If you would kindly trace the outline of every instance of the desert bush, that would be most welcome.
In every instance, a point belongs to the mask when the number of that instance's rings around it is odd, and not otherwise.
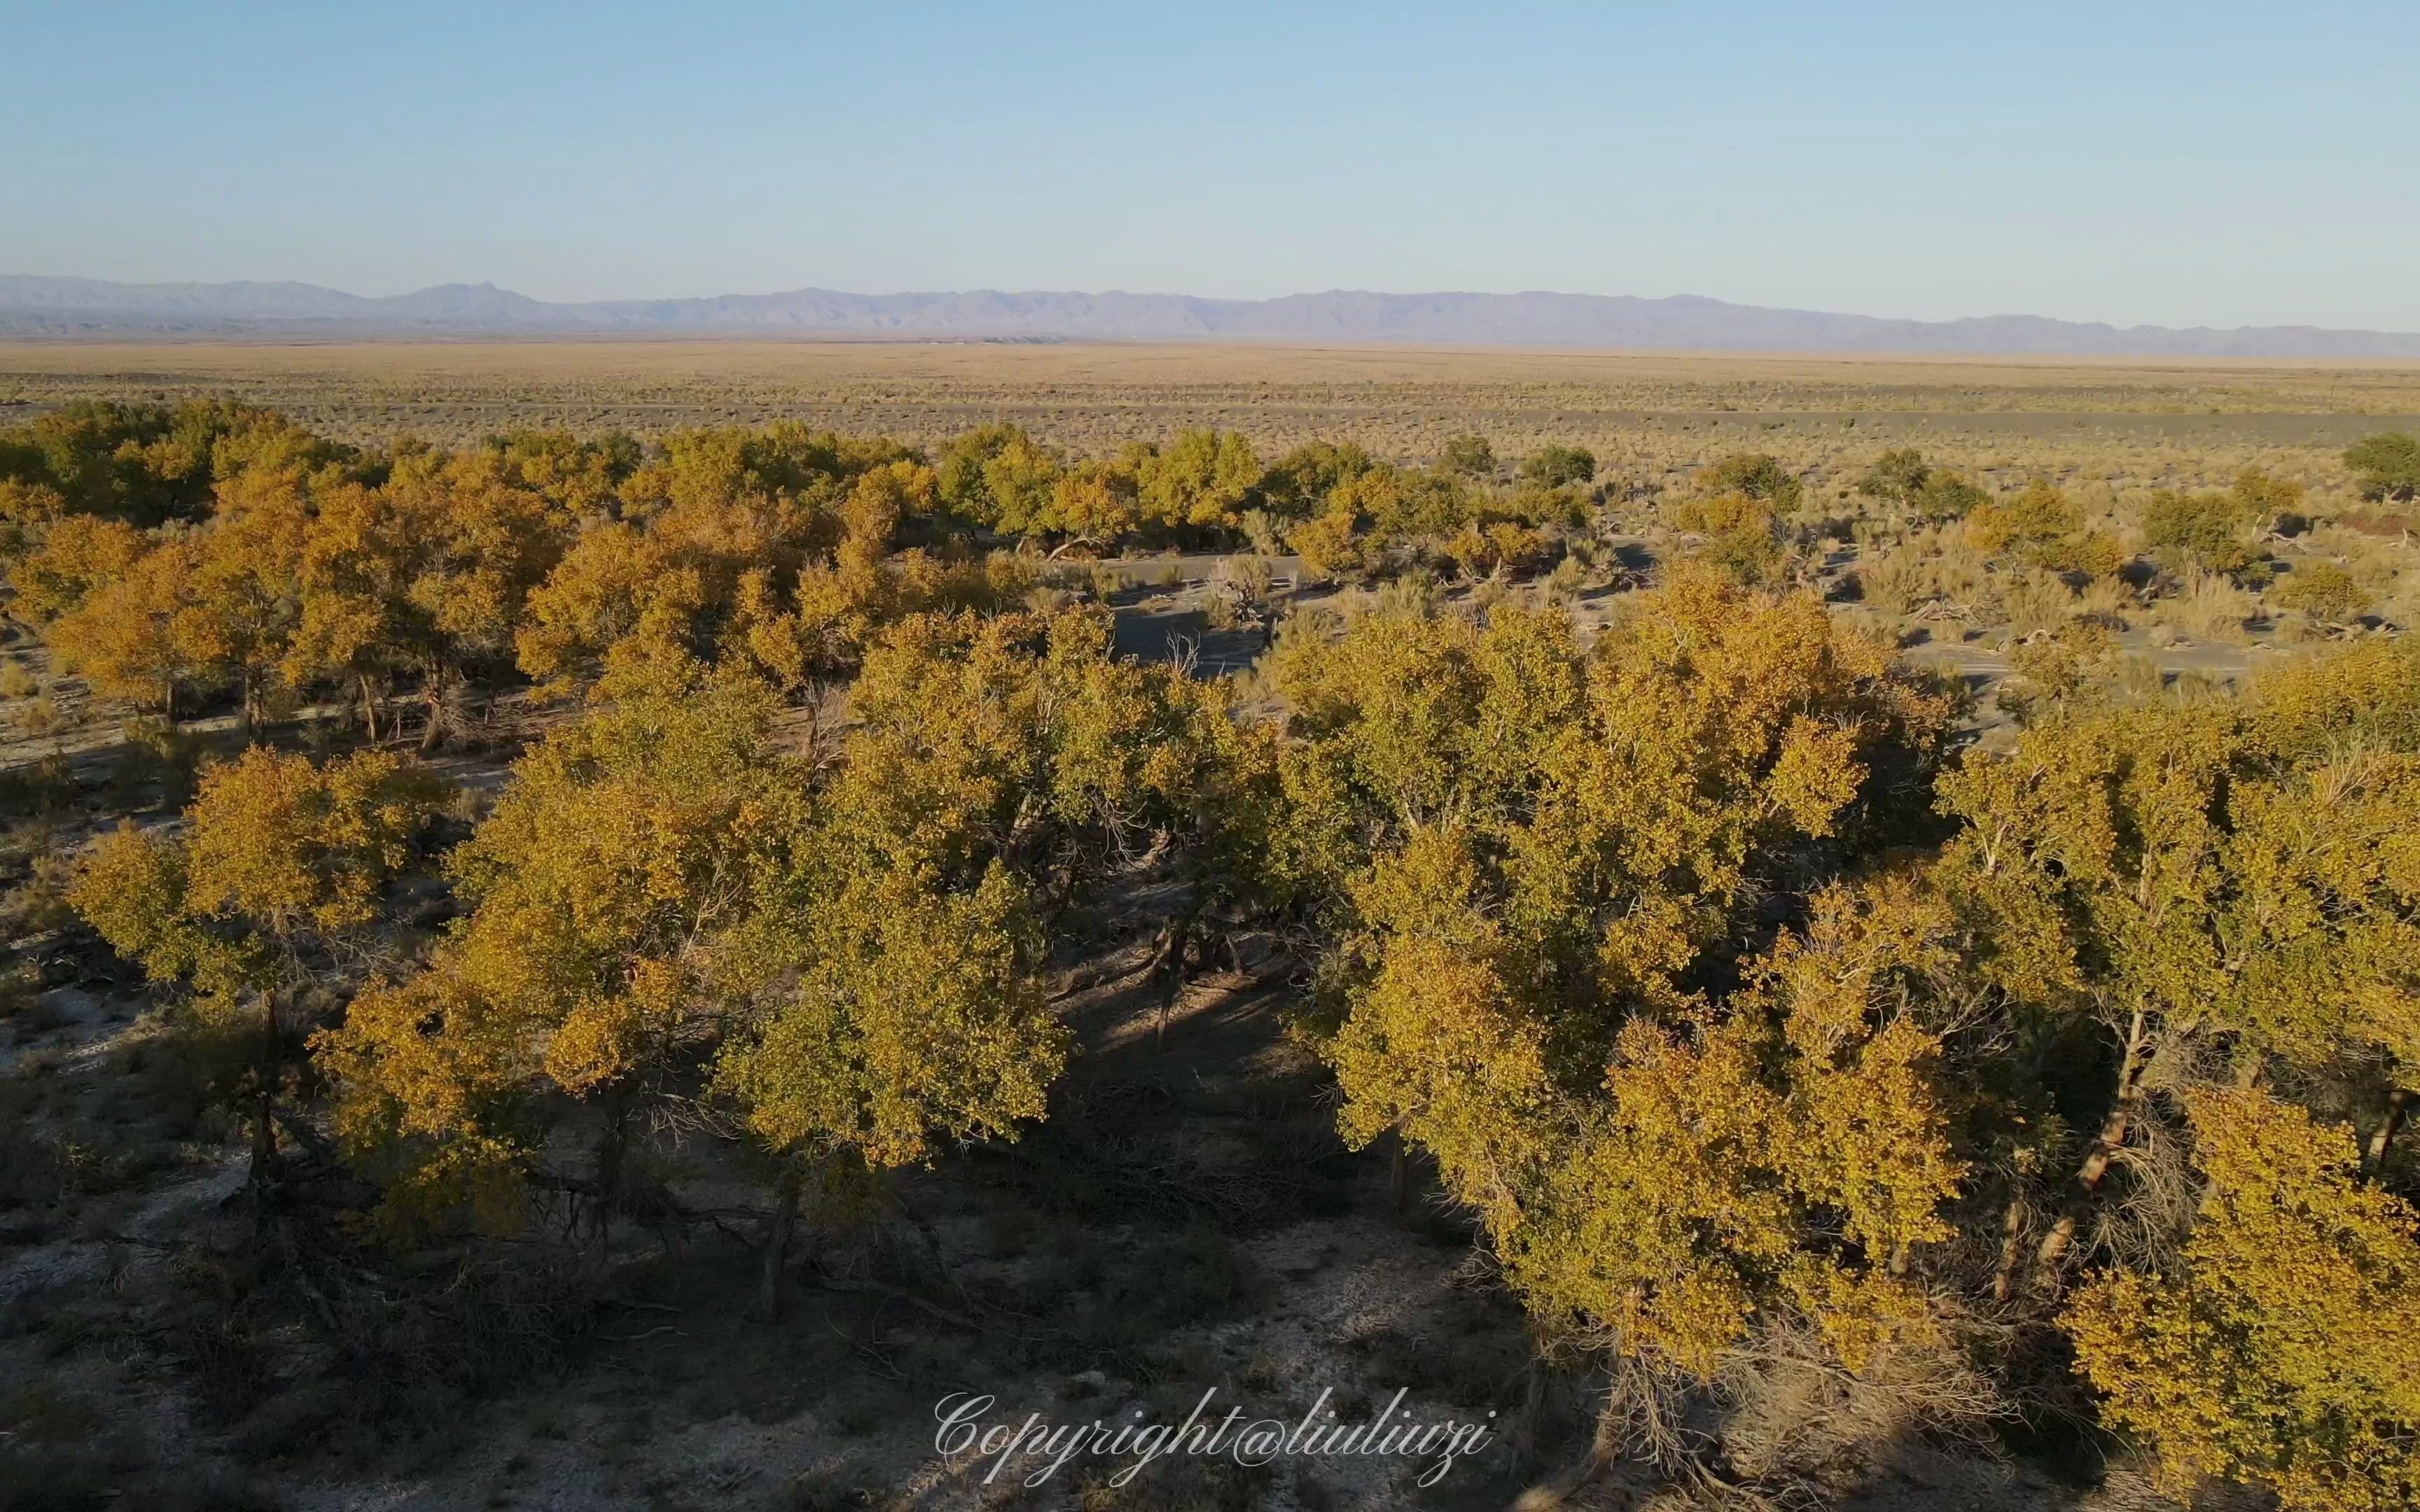
[[[1215,566],[1211,580],[1213,588],[1231,592],[1248,604],[1256,605],[1266,599],[1274,581],[1274,571],[1266,558],[1259,555],[1222,557]]]
[[[2139,655],[2127,655],[2118,659],[2116,677],[2117,687],[2123,695],[2137,702],[2157,699],[2165,693],[2167,687],[2166,675],[2155,658]]]
[[[1559,605],[1570,603],[1579,593],[1585,582],[1587,574],[1583,564],[1575,556],[1566,556],[1558,562],[1544,581],[1547,602]]]
[[[1212,570],[1204,600],[1205,621],[1212,629],[1232,630],[1254,615],[1266,614],[1274,574],[1266,559],[1257,556],[1220,558]]]
[[[2055,629],[2035,634],[2009,654],[2013,671],[2040,694],[2056,700],[2071,697],[2085,687],[2089,677],[2114,656],[2117,646],[2115,636],[2104,627],[2085,620],[2063,620]]]
[[[2356,485],[2364,500],[2409,502],[2420,496],[2420,439],[2407,433],[2382,432],[2366,437],[2346,452],[2343,460],[2356,473]]]
[[[1598,467],[1596,456],[1584,448],[1555,445],[1542,448],[1524,459],[1519,471],[1523,479],[1546,488],[1559,488],[1592,481]]]
[[[54,755],[27,765],[0,769],[0,815],[31,818],[54,818],[65,814],[73,807],[78,790],[68,764],[64,759]]]
[[[1374,615],[1397,615],[1419,619],[1434,618],[1439,599],[1438,586],[1435,575],[1424,568],[1412,567],[1378,587],[1366,612]]]
[[[2023,553],[2023,559],[2044,570],[2096,579],[2115,578],[2124,570],[2131,557],[2118,537],[2104,530],[2086,529],[2032,547]]]
[[[125,748],[109,780],[121,808],[147,797],[158,808],[179,809],[192,798],[202,748],[197,738],[158,716],[142,716],[123,721],[119,730]]]
[[[75,871],[72,857],[52,854],[34,856],[29,877],[0,898],[0,930],[17,939],[52,933],[70,925],[76,915],[66,895]]]
[[[1930,599],[1931,576],[1919,551],[1904,548],[1861,562],[1856,574],[1860,599],[1877,609],[1891,614],[1907,614]]]
[[[1773,455],[1758,453],[1729,455],[1700,470],[1696,478],[1699,487],[1711,494],[1734,494],[1763,503],[1776,516],[1788,516],[1797,509],[1805,494],[1804,483]]]
[[[1968,516],[1969,539],[1986,556],[1995,556],[2016,548],[2044,548],[2082,529],[2082,516],[2063,492],[2039,477],[2014,496],[1978,505]]]
[[[2145,509],[2142,527],[2144,546],[2164,564],[2175,570],[2193,566],[2207,572],[2240,574],[2249,567],[2257,555],[2243,536],[2253,518],[2243,501],[2236,495],[2215,493],[2193,495],[2163,490],[2154,495]]]
[[[1908,448],[1886,453],[1857,480],[1856,490],[1862,496],[1887,501],[1916,518],[1928,521],[1945,521],[1964,517],[1990,496],[1961,475],[1931,467],[1917,449]]]
[[[1546,547],[1537,532],[1507,520],[1469,524],[1443,544],[1442,549],[1466,577],[1476,579],[1505,572],[1521,572],[1532,567]]]
[[[2342,566],[2321,560],[2308,559],[2298,561],[2280,585],[2272,590],[2272,595],[2281,607],[2298,611],[2324,624],[2344,624],[2359,617],[2372,608],[2372,599]]]
[[[1932,589],[1948,611],[1972,627],[1997,625],[2005,622],[2003,592],[2007,580],[2004,575],[1986,570],[1978,564],[1943,560],[1931,564]]]
[[[2257,599],[2221,574],[2194,569],[2183,575],[2174,596],[2162,606],[2164,617],[2188,634],[2204,640],[2239,641],[2246,638],[2247,626],[2257,611]]]
[[[1253,552],[1263,556],[1283,555],[1285,549],[1281,532],[1278,523],[1266,510],[1255,509],[1245,511],[1241,517],[1241,529]]]
[[[1750,525],[1725,531],[1711,537],[1695,554],[1695,559],[1713,566],[1736,582],[1749,587],[1776,585],[1787,575],[1789,555],[1772,532]]]
[[[2245,468],[2237,473],[2229,490],[2246,517],[2257,529],[2290,536],[2308,527],[2304,512],[2306,490],[2301,483],[2275,477],[2259,468]]]
[[[1978,1447],[1990,1443],[1996,1425],[2015,1418],[2015,1408],[2000,1386],[1978,1367],[1964,1340],[1965,1319],[1939,1315],[1878,1352],[1857,1372],[1843,1372],[1832,1365],[1818,1329],[1800,1319],[1778,1320],[1726,1360],[1718,1386],[1729,1410],[1722,1424],[1725,1458],[1735,1472],[1752,1480],[1782,1482],[1823,1472],[1885,1445],[1921,1436],[1962,1440]]]
[[[1495,474],[1497,463],[1491,443],[1484,437],[1472,433],[1465,433],[1448,439],[1436,463],[1446,471],[1472,479],[1484,479]]]
[[[2056,629],[2066,625],[2078,611],[2077,594],[2054,573],[2037,570],[2011,577],[2004,582],[2001,595],[2010,630],[2021,637]]]
[[[19,702],[13,710],[17,735],[24,739],[42,739],[57,734],[67,728],[69,721],[66,714],[51,691],[43,690]]]
[[[2129,613],[2140,608],[2135,594],[2122,579],[2112,576],[2091,579],[2078,594],[2076,603],[2077,611],[2122,629]]]

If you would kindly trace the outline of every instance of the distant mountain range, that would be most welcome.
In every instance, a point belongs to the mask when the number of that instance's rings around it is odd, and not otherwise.
[[[440,285],[399,296],[369,299],[303,283],[124,284],[72,278],[0,275],[0,336],[178,334],[778,334],[1029,340],[1249,340],[1831,352],[2102,355],[2133,357],[2420,358],[2420,334],[2292,327],[2199,328],[2117,327],[2013,315],[1932,322],[1743,305],[1688,295],[1656,299],[1531,292],[1392,294],[1341,290],[1251,301],[1159,294],[988,291],[861,295],[816,289],[692,299],[549,303],[485,284]]]

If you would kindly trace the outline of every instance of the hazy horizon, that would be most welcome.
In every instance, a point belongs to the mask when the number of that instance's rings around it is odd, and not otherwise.
[[[542,302],[489,282],[444,285],[377,300],[313,284],[284,282],[133,284],[0,274],[0,336],[318,332],[455,334],[739,333],[1075,341],[1326,341],[1612,349],[2224,357],[2420,359],[2420,334],[2306,326],[2211,328],[2071,323],[2029,315],[1998,315],[1932,322],[1743,304],[1688,296],[1662,300],[1526,291],[1521,293],[1321,291],[1252,301],[1121,291],[921,291],[885,296],[812,288],[688,300],[635,298],[590,302]]]
[[[851,287],[808,283],[756,288],[717,288],[699,295],[634,290],[579,299],[548,299],[491,278],[450,279],[401,288],[374,290],[296,279],[269,277],[116,279],[32,268],[0,268],[0,279],[97,283],[130,288],[210,287],[302,285],[367,301],[394,300],[451,289],[489,289],[554,305],[686,303],[821,292],[873,300],[994,295],[1012,298],[1064,297],[1174,300],[1249,305],[1330,296],[1360,296],[1393,299],[1447,298],[1515,299],[1525,297],[1703,302],[1745,309],[1778,310],[1885,321],[1936,324],[2003,319],[2039,319],[2076,325],[2106,325],[2118,330],[2229,330],[2302,327],[2408,334],[2390,327],[2340,327],[2311,321],[2178,323],[2130,319],[2081,320],[2024,309],[1979,309],[1938,316],[1909,316],[1887,309],[1852,309],[1840,306],[1781,306],[1728,299],[1688,287],[1666,291],[1528,287],[1388,288],[1344,285],[1291,289],[1268,296],[1220,296],[1182,288],[978,284],[949,287]]]

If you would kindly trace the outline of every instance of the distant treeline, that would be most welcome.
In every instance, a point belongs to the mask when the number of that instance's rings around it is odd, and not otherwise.
[[[310,690],[343,690],[376,728],[394,691],[416,690],[436,741],[469,680],[514,671],[555,687],[678,687],[715,663],[742,663],[788,690],[848,672],[878,625],[920,610],[1021,604],[1049,559],[1139,550],[1293,552],[1312,575],[1372,578],[1413,566],[1477,577],[1525,573],[1588,545],[1585,529],[1606,491],[1588,451],[1552,445],[1507,465],[1478,437],[1458,438],[1428,467],[1384,462],[1349,444],[1311,443],[1264,461],[1241,433],[1200,430],[1127,445],[1110,458],[1071,458],[1007,424],[979,426],[931,456],[891,440],[849,438],[792,424],[687,431],[647,447],[625,435],[510,434],[456,452],[407,440],[372,451],[320,439],[273,412],[214,402],[163,408],[81,402],[0,433],[0,549],[13,594],[8,607],[100,693],[175,715],[199,698],[233,694],[247,718]],[[1908,525],[1974,517],[1978,542],[2049,571],[2103,577],[2127,566],[2128,545],[2090,530],[2056,490],[2041,485],[2004,501],[1906,451],[1885,455],[1859,484],[1860,495]],[[1719,459],[1673,522],[1708,537],[1706,554],[1749,584],[1792,578],[1792,551],[1823,532],[1823,506],[1769,456]],[[2162,496],[2142,546],[2237,573],[2243,528],[2289,517],[2300,491],[2250,473],[2232,496]],[[2370,497],[2408,498],[2420,478],[2420,448],[2408,437],[2377,436],[2347,455]]]
[[[1132,549],[1299,549],[1330,568],[1418,542],[1479,572],[1542,555],[1541,524],[1580,519],[1594,462],[1583,452],[1551,448],[1525,461],[1516,483],[1496,483],[1492,457],[1425,470],[1383,464],[1352,446],[1310,445],[1265,463],[1240,434],[1195,430],[1103,460],[1071,460],[1005,424],[977,428],[932,457],[890,440],[851,439],[791,424],[686,432],[648,448],[623,435],[512,434],[455,453],[407,440],[371,452],[318,438],[271,412],[215,403],[169,409],[94,403],[69,407],[0,435],[0,526],[16,618],[33,626],[98,692],[173,713],[198,696],[233,690],[250,720],[275,698],[318,687],[355,691],[374,721],[389,689],[409,683],[427,701],[433,739],[463,678],[514,667],[533,679],[625,691],[678,685],[704,665],[736,656],[789,688],[853,668],[874,625],[923,609],[1019,602],[1046,555]]]

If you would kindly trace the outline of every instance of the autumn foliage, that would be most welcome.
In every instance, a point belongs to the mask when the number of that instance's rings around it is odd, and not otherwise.
[[[1539,564],[1584,507],[1596,459],[1557,451],[1509,471],[1464,440],[1430,469],[1316,444],[1264,461],[1242,435],[1203,429],[1086,458],[990,424],[933,454],[783,424],[635,441],[520,434],[458,452],[339,448],[256,410],[85,408],[0,455],[12,613],[102,696],[177,717],[216,699],[248,737],[174,822],[104,835],[81,859],[72,904],[178,1011],[259,1031],[224,1094],[248,1122],[265,1206],[285,1130],[307,1119],[365,1184],[365,1227],[391,1244],[527,1234],[567,1199],[581,1249],[601,1264],[640,1196],[639,1151],[665,1129],[724,1140],[775,1188],[762,1228],[769,1309],[804,1192],[879,1193],[883,1173],[1020,1137],[1076,1052],[1051,995],[1107,897],[1156,887],[1147,980],[1181,983],[1217,940],[1262,939],[1300,992],[1294,1029],[1333,1073],[1339,1134],[1422,1162],[1555,1363],[1604,1373],[1601,1458],[1625,1448],[1735,1489],[1850,1436],[2096,1421],[2180,1496],[2211,1477],[2262,1487],[2290,1510],[2408,1506],[2420,1492],[2420,1222],[2404,1120],[2420,1065],[2420,654],[2383,635],[2288,660],[2227,697],[2123,696],[2093,676],[2089,630],[2043,640],[2018,661],[2041,696],[1995,748],[1963,742],[1964,700],[1799,586],[1804,482],[1763,455],[1719,462],[1672,519],[1694,542],[1591,639],[1548,603],[1391,595],[1349,618],[1296,612],[1247,685],[1117,656],[1108,610],[1033,590],[1049,558],[1132,546],[1286,545],[1315,579],[1447,563],[1481,589]],[[2106,579],[2117,548],[2048,483],[1999,498],[1895,452],[1856,486],[1915,523],[1957,527],[2024,571]],[[2181,572],[2261,572],[2250,529],[2295,501],[2254,474],[2228,494],[2160,500],[2149,548]],[[466,736],[500,692],[548,712],[483,812],[393,747]],[[313,757],[271,748],[278,721],[312,699],[350,705],[365,748]],[[404,928],[404,894],[442,903]]]

